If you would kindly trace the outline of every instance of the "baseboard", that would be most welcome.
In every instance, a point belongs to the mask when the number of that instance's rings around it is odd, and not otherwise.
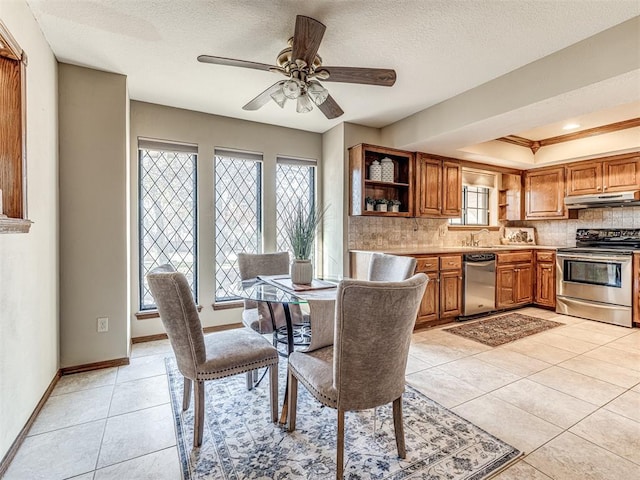
[[[122,358],[98,362],[68,367],[60,368],[61,375],[66,375],[100,369],[120,366],[129,365],[129,358],[127,357]]]
[[[58,370],[29,418],[10,447],[5,455],[0,462],[0,478],[2,478],[6,472],[11,462],[22,444],[35,420],[45,404],[62,374],[60,369]]]
[[[214,326],[204,327],[203,330],[204,334],[214,332],[227,330],[240,328],[244,327],[242,323],[235,323],[231,324],[227,324],[218,326]],[[166,333],[161,333],[163,334],[158,334],[145,336],[135,337],[131,339],[132,344],[142,343],[147,342],[168,339]]]

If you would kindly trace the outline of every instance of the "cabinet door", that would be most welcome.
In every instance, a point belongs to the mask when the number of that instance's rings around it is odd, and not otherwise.
[[[567,166],[567,195],[580,195],[601,193],[603,182],[602,162],[582,162],[580,163]]]
[[[565,218],[564,197],[565,184],[564,179],[564,167],[557,167],[549,169],[534,170],[526,173],[525,178],[525,210],[527,219],[546,218]]]
[[[439,160],[435,160],[420,154],[418,156],[418,176],[417,181],[418,185],[417,192],[417,207],[419,216],[439,216],[441,212],[442,200],[442,164]]]
[[[417,324],[421,324],[438,319],[439,303],[439,291],[438,272],[431,272],[426,274],[429,279],[419,310]]]
[[[449,271],[440,273],[440,318],[455,317],[461,315],[462,295],[462,271]]]
[[[535,299],[535,303],[542,306],[555,307],[555,265],[552,263],[548,263],[538,263],[536,267],[536,278]]]
[[[640,157],[635,157],[631,158],[607,161],[603,162],[603,184],[603,190],[606,192],[611,192],[631,190],[640,188]]]
[[[496,270],[496,308],[502,308],[509,307],[515,304],[515,270],[512,265],[506,265],[504,266],[498,266]]]
[[[462,201],[462,174],[460,165],[452,162],[443,161],[442,168],[443,181],[442,204],[441,212],[443,216],[456,217],[461,217]]]
[[[531,264],[520,264],[515,266],[516,279],[515,284],[515,302],[519,304],[524,304],[531,303],[533,298],[533,268]]]

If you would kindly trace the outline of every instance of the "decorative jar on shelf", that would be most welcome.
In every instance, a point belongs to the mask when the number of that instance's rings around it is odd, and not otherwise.
[[[375,181],[381,181],[382,177],[382,167],[379,161],[378,160],[374,160],[371,164],[369,168],[369,179]]]
[[[381,176],[383,182],[394,182],[394,164],[392,159],[386,157],[381,160]]]
[[[399,213],[401,204],[399,201],[395,200],[393,200],[390,205],[390,211],[393,212]]]

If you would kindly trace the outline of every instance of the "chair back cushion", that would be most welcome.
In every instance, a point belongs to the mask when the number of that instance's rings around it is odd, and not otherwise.
[[[400,256],[377,253],[372,253],[370,261],[368,275],[368,280],[373,281],[391,281],[395,282],[405,280],[411,277],[414,273],[417,261],[412,257]]]
[[[186,378],[196,379],[197,366],[206,360],[206,352],[202,328],[197,310],[188,282],[182,273],[168,270],[165,265],[151,271],[147,276],[147,280],[172,347],[175,354],[179,370]]]
[[[290,260],[288,252],[276,252],[278,253],[260,254],[238,253],[238,263],[241,281],[254,278],[260,275],[289,275],[289,270]],[[262,302],[257,303],[251,300],[244,300],[244,309],[258,308],[258,317],[255,325],[251,325],[252,328],[260,333],[269,333],[273,331],[271,320],[271,316],[266,303]],[[274,303],[272,306],[276,328],[286,324],[284,310],[281,304]],[[303,317],[299,305],[290,305],[290,312],[293,323],[302,323]]]
[[[338,408],[346,410],[368,409],[391,402],[401,396],[405,386],[405,372],[411,338],[418,310],[428,281],[426,274],[420,273],[403,282],[374,282],[358,280],[343,280],[338,287],[336,306],[336,325],[334,343],[334,385],[338,393]]]

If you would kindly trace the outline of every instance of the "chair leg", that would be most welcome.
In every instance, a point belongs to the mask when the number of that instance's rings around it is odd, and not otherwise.
[[[296,426],[297,395],[298,380],[289,369],[288,376],[288,416],[287,420],[288,426],[288,431],[291,432],[295,430]]]
[[[253,388],[253,376],[252,371],[248,371],[246,374],[246,378],[247,390],[251,391]]]
[[[252,372],[252,374],[253,384],[256,385],[259,379],[259,369],[254,369]]]
[[[271,415],[271,419],[274,423],[278,421],[278,365],[276,364],[268,367],[270,376],[269,380],[270,386],[270,399]]]
[[[205,391],[205,385],[203,380],[194,380],[194,398],[195,402],[194,413],[194,447],[197,448],[201,446],[203,437],[204,415],[205,403],[204,399]]]
[[[182,408],[184,412],[185,411],[189,408],[191,396],[192,384],[192,380],[186,377],[184,377],[183,398],[183,404]]]
[[[344,426],[345,418],[345,411],[338,408],[337,413],[337,425],[338,429],[337,434],[337,439],[336,480],[343,480],[344,460],[344,442],[345,424]]]
[[[393,412],[394,426],[398,456],[403,459],[406,458],[406,451],[403,424],[402,401],[402,396],[393,401]]]

